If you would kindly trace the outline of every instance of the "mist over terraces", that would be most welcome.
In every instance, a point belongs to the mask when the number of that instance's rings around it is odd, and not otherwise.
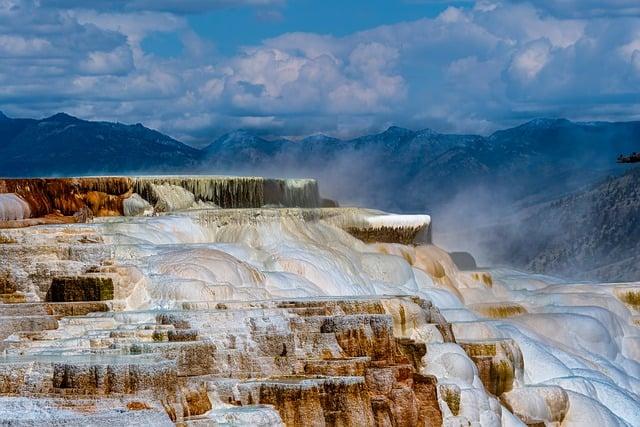
[[[462,226],[458,231],[441,237],[446,240],[467,239],[470,250],[477,254],[481,253],[486,257],[483,261],[492,265],[511,265],[531,271],[587,280],[634,281],[640,279],[640,168],[634,168],[619,176],[613,176],[572,194],[543,203],[529,206],[503,218],[501,222],[479,227],[472,231]]]

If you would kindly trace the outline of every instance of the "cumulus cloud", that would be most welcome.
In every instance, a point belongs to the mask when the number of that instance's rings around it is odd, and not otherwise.
[[[459,0],[455,1],[441,0],[404,0],[409,3],[427,3],[437,4],[454,3],[458,5],[469,4],[475,4],[475,10],[490,11],[505,3],[522,4],[528,4],[533,6],[545,13],[561,17],[591,17],[614,16],[640,16],[640,5],[637,0],[478,0],[474,2],[473,0]]]
[[[551,43],[546,39],[538,39],[526,45],[514,54],[513,58],[508,70],[516,80],[520,80],[524,82],[532,81],[545,66],[551,54]]]
[[[513,0],[519,2],[524,2],[532,4],[544,10],[549,13],[560,16],[579,17],[620,16],[640,16],[640,3],[636,0]]]
[[[637,119],[640,76],[640,18],[627,14],[568,14],[552,10],[542,1],[518,2],[484,0],[462,7],[450,7],[433,19],[424,18],[378,27],[340,37],[303,32],[282,34],[222,57],[211,42],[196,34],[180,11],[169,8],[179,2],[126,2],[113,1],[91,10],[72,0],[57,2],[58,8],[44,10],[39,1],[0,0],[0,108],[13,115],[40,116],[62,110],[88,118],[145,123],[184,140],[207,142],[215,133],[240,127],[253,127],[276,134],[296,136],[320,132],[344,136],[377,130],[394,123],[415,128],[430,126],[443,131],[484,132],[535,116],[565,116],[575,119]],[[184,47],[179,57],[159,57],[144,50],[141,43],[148,35],[160,32],[177,35]],[[586,2],[594,9],[607,3],[626,7],[625,1],[592,1]],[[189,7],[218,7],[229,2],[192,2]],[[273,2],[267,0],[242,2],[259,5]],[[560,2],[568,8],[571,1]]]

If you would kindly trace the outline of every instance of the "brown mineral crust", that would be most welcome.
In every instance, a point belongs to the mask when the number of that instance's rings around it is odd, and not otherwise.
[[[0,294],[8,294],[15,293],[17,290],[14,280],[9,272],[10,271],[0,271]]]
[[[132,182],[129,178],[119,177],[98,177],[96,178],[35,178],[13,179],[0,179],[0,193],[14,193],[26,201],[30,208],[32,217],[44,217],[57,211],[66,216],[71,216],[85,207],[89,207],[95,216],[110,216],[123,214],[123,200],[132,194]]]
[[[86,275],[87,276],[65,277],[54,277],[46,297],[47,301],[52,302],[71,302],[94,301],[104,301],[113,299],[114,289],[113,279],[109,277]]]
[[[426,343],[419,343],[411,339],[403,338],[396,338],[397,350],[400,355],[408,360],[416,370],[420,369],[422,359],[426,354]]]
[[[326,425],[345,426],[360,426],[372,424],[371,403],[365,384],[358,382],[343,381],[334,379],[324,382],[324,389],[321,398],[325,419]]]
[[[0,394],[35,394],[45,396],[53,396],[62,395],[67,396],[104,395],[133,395],[143,393],[150,393],[157,398],[175,398],[176,394],[177,379],[175,365],[169,361],[159,360],[143,360],[135,356],[123,357],[119,359],[95,357],[77,356],[64,357],[65,360],[49,361],[45,358],[39,361],[18,359],[0,364]],[[33,384],[33,372],[38,372],[39,381]]]
[[[23,331],[36,332],[47,330],[53,330],[58,328],[58,323],[53,316],[45,315],[26,315],[24,316],[14,316],[0,317],[0,341],[17,332]]]
[[[144,402],[136,401],[131,401],[126,404],[127,409],[135,411],[152,409],[152,407],[148,404]]]
[[[178,329],[176,330],[169,330],[167,333],[167,337],[168,341],[176,342],[195,341],[197,340],[198,334],[197,330],[193,329]]]
[[[181,397],[184,414],[185,417],[201,415],[212,409],[212,406],[207,393],[206,387],[202,385],[196,389],[183,389],[181,392]]]
[[[169,362],[161,361],[156,362],[124,364],[111,364],[107,362],[100,363],[100,361],[86,363],[82,361],[76,363],[70,362],[53,364],[53,389],[63,390],[79,394],[135,394],[148,389],[160,396],[170,396],[175,394],[175,388],[177,384],[175,365]]]
[[[345,230],[353,236],[367,243],[374,243],[378,242],[387,243],[397,243],[407,245],[413,244],[417,236],[424,230],[424,226],[416,227],[399,227],[382,226],[378,227],[349,227]]]
[[[345,314],[357,314],[361,313],[374,314],[379,314],[383,315],[386,313],[384,306],[380,301],[368,300],[340,300],[335,303]]]
[[[162,355],[169,359],[175,360],[177,366],[178,374],[182,376],[193,376],[213,374],[220,374],[219,369],[218,353],[215,344],[204,341],[195,341],[193,342],[178,342],[168,343],[161,348]]]
[[[104,302],[75,302],[71,303],[43,303],[46,309],[49,314],[58,317],[80,316],[84,316],[90,313],[103,312],[109,311],[109,305]]]
[[[364,376],[366,368],[371,359],[367,357],[357,357],[355,358],[325,359],[319,360],[308,360],[305,362],[304,369],[305,374],[310,375],[335,376]]]
[[[321,333],[334,333],[339,344],[345,355],[350,357],[365,356],[371,357],[373,361],[385,361],[394,355],[394,347],[392,321],[390,316],[386,315],[371,314],[361,315],[333,316],[327,318],[321,327]]]
[[[442,425],[442,415],[439,409],[436,378],[418,374],[426,348],[424,344],[393,336],[392,315],[379,313],[385,306],[377,299],[360,299],[343,299],[282,301],[275,304],[295,315],[290,320],[291,331],[294,335],[293,348],[288,348],[287,355],[296,354],[298,358],[306,356],[298,374],[235,382],[231,379],[213,381],[213,389],[222,401],[237,405],[267,404],[275,406],[286,426],[315,425],[374,425],[385,426]],[[253,336],[261,353],[275,354],[282,346],[283,338],[277,335],[272,346],[259,342],[270,337]],[[345,307],[349,308],[350,314],[345,315]],[[232,306],[225,306],[225,310],[233,310]],[[179,323],[176,317],[171,323]],[[424,315],[430,318],[428,310]],[[274,355],[276,360],[282,356]]]
[[[260,404],[271,404],[278,410],[285,425],[290,426],[358,426],[373,425],[373,418],[371,410],[371,403],[364,383],[361,378],[353,377],[336,378],[328,377],[313,379],[306,379],[284,378],[264,381],[260,386],[258,396]]]
[[[402,426],[425,425],[441,425],[442,417],[438,403],[435,378],[423,376],[417,373],[422,358],[426,353],[426,346],[422,343],[416,343],[412,340],[393,338],[393,330],[390,316],[377,314],[377,305],[368,305],[375,314],[364,314],[345,316],[329,316],[321,326],[321,332],[326,333],[333,333],[344,354],[354,361],[365,363],[364,376],[369,403],[367,419],[373,419],[373,425],[391,425]],[[316,368],[313,372],[320,372],[319,366],[335,366],[337,362],[330,360],[323,365],[307,362],[307,368],[312,365]],[[324,373],[337,373],[327,367]],[[342,424],[327,422],[329,426]],[[360,307],[368,307],[365,303]]]
[[[478,370],[478,374],[486,389],[495,396],[499,396],[513,389],[516,373],[516,369],[522,369],[522,357],[517,346],[511,345],[509,341],[492,340],[485,342],[459,342],[460,345],[475,364]]]
[[[442,423],[442,414],[438,403],[437,392],[437,379],[433,376],[427,376],[415,373],[413,375],[413,389],[417,400],[418,420],[417,425],[424,426],[440,426]]]
[[[368,390],[372,403],[372,409],[377,425],[386,425],[409,426],[419,425],[436,426],[441,425],[442,417],[438,403],[435,378],[421,375],[415,372],[412,366],[408,365],[377,366],[373,363],[367,371],[365,378]]]
[[[7,305],[0,304],[0,317],[16,317],[35,316],[39,315],[46,316],[52,316],[57,319],[64,317],[75,316],[84,316],[90,313],[99,312],[105,312],[109,311],[109,305],[104,302],[83,302],[61,303],[45,303],[37,302],[33,303],[27,302],[22,303]]]
[[[259,392],[259,402],[265,404],[272,404],[277,410],[286,426],[319,425],[324,425],[324,415],[320,398],[320,385],[315,384],[309,385],[301,385],[297,387],[271,383],[261,384]]]
[[[29,218],[21,220],[6,220],[0,221],[0,229],[4,228],[8,229],[13,228],[21,228],[39,225],[56,224],[67,224],[79,222],[77,218],[73,216],[65,216],[59,213],[51,213],[39,218]]]

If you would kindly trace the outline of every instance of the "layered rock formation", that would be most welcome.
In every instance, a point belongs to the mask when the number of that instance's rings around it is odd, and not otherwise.
[[[640,418],[638,284],[571,284],[508,270],[460,270],[448,254],[430,243],[429,216],[400,216],[356,208],[316,208],[320,200],[315,183],[241,179],[157,177],[83,180],[5,182],[5,188],[44,215],[80,200],[91,212],[83,222],[0,229],[0,413],[6,423],[21,425],[151,424],[156,425],[332,425],[349,426],[480,425],[484,426],[549,425],[638,425]],[[121,205],[86,203],[91,190],[123,201]],[[185,209],[176,202],[187,191],[194,203]],[[59,185],[73,194],[49,193]],[[161,206],[179,210],[161,212]]]

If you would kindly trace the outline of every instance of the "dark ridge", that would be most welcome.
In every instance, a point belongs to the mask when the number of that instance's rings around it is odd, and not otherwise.
[[[629,155],[625,156],[626,155],[619,155],[617,159],[617,163],[636,163],[640,162],[640,153],[638,152],[634,152]]]
[[[41,120],[44,122],[56,122],[65,123],[82,122],[84,121],[80,119],[63,112],[61,112],[53,115],[44,119]]]

